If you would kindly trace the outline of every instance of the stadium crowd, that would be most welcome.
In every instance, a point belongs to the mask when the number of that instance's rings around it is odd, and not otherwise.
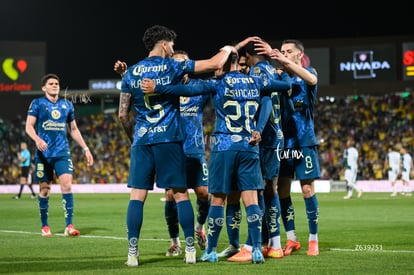
[[[358,180],[379,180],[388,178],[383,173],[383,166],[389,144],[401,143],[407,148],[409,153],[414,153],[414,94],[403,96],[395,94],[388,94],[381,96],[373,96],[367,95],[329,98],[320,98],[316,105],[315,116],[315,129],[320,141],[320,146],[319,150],[322,179],[341,180],[342,159],[342,155],[347,136],[352,135],[355,139],[355,145],[360,152]],[[93,167],[86,168],[81,149],[73,143],[72,154],[75,166],[74,183],[79,184],[127,183],[129,159],[129,142],[119,122],[116,113],[108,114],[78,115],[77,119],[80,130],[94,155],[96,161]],[[0,118],[0,184],[17,184],[20,170],[17,155],[21,141],[26,141],[33,156],[35,149],[34,143],[26,136],[23,116],[19,115],[13,120]],[[214,121],[214,112],[211,107],[205,109],[204,122],[206,138],[212,129]]]

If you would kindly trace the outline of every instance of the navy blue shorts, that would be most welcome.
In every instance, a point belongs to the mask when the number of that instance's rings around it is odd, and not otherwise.
[[[208,168],[206,160],[204,154],[192,154],[186,156],[186,165],[187,183],[187,187],[190,188],[194,189],[196,187],[203,186],[207,186],[208,184]]]
[[[320,171],[319,158],[317,148],[317,146],[312,146],[310,147],[304,147],[296,149],[285,149],[281,155],[281,164],[279,177],[287,177],[298,180],[313,179],[320,178]]]
[[[260,147],[260,157],[263,179],[269,180],[273,180],[273,178],[278,177],[280,172],[280,158],[278,154],[278,151],[273,148]]]
[[[68,154],[64,154],[54,157],[49,158],[45,158],[41,153],[37,153],[35,160],[35,182],[51,182],[54,178],[54,173],[58,177],[64,174],[69,174],[73,175],[74,171],[74,167],[69,155]]]
[[[211,152],[209,163],[209,178],[208,183],[209,193],[216,194],[221,193],[229,195],[232,191],[259,190],[264,188],[260,164],[259,154],[255,152],[239,151],[222,151],[218,152]]]
[[[185,163],[185,157],[181,142],[176,142],[172,143],[163,143],[147,145],[138,145],[131,147],[130,158],[130,170],[127,187],[140,189],[153,190],[155,181],[158,188],[166,189],[173,188],[187,188],[186,182]]]

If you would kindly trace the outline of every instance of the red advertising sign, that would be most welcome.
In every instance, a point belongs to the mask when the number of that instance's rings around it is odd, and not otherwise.
[[[46,47],[45,43],[33,42],[0,42],[0,92],[23,92],[27,91],[40,90],[40,79],[45,73]]]
[[[410,42],[406,43],[402,43],[402,63],[403,79],[406,80],[414,80],[414,42]]]

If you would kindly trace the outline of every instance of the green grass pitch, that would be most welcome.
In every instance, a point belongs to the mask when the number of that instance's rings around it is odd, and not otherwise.
[[[75,207],[74,224],[81,232],[80,237],[64,237],[63,232],[65,227],[60,194],[52,194],[49,211],[49,223],[54,237],[41,237],[37,200],[32,200],[28,194],[24,194],[20,200],[14,200],[10,194],[0,194],[0,273],[9,274],[194,274],[414,274],[414,197],[401,196],[391,197],[389,193],[364,193],[361,199],[344,200],[342,192],[318,193],[320,214],[319,223],[319,241],[320,255],[316,257],[306,256],[308,232],[303,199],[300,194],[293,194],[296,217],[297,234],[302,246],[301,250],[281,259],[267,259],[263,265],[254,265],[250,263],[232,263],[223,258],[217,263],[207,263],[199,262],[194,265],[185,264],[182,257],[165,257],[165,251],[170,245],[163,210],[162,194],[150,193],[145,205],[144,222],[139,243],[140,264],[137,268],[124,266],[127,256],[127,249],[125,216],[130,194],[75,194]],[[227,233],[223,227],[218,248],[219,252],[227,246]],[[246,221],[243,215],[241,235],[241,244],[246,240]],[[281,235],[282,245],[286,242],[285,233],[282,225]],[[191,194],[194,206],[195,195]],[[199,257],[202,251],[197,251]]]

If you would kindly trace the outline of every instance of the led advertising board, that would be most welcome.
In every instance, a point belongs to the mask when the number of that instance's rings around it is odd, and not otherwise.
[[[414,42],[409,42],[407,43],[403,43],[402,46],[402,70],[403,80],[414,80]]]
[[[41,90],[40,83],[41,77],[45,74],[46,44],[41,42],[0,42],[0,92],[23,92],[37,90]]]
[[[340,83],[360,82],[385,81],[391,81],[396,80],[396,47],[392,44],[388,44],[384,45],[379,44],[375,45],[354,46],[338,47],[334,49],[334,59],[333,63],[335,67],[335,83],[342,84]]]
[[[318,74],[318,86],[330,86],[330,71],[331,73],[330,64],[330,56],[329,48],[305,48],[305,55],[302,59],[302,65],[306,66],[306,67],[310,66],[315,68]]]

